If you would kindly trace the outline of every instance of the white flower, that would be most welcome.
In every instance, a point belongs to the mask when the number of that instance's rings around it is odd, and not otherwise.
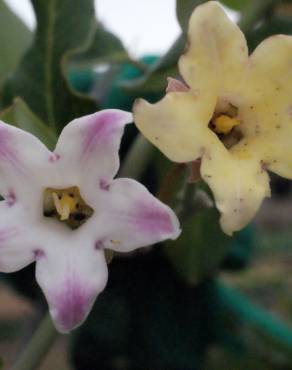
[[[4,199],[0,204],[0,271],[7,272],[16,271],[36,260],[36,278],[44,293],[48,302],[51,315],[58,330],[62,332],[67,332],[80,325],[88,314],[97,296],[105,287],[107,280],[107,266],[104,254],[104,249],[126,252],[170,238],[176,239],[180,232],[178,220],[173,212],[150,194],[144,186],[131,179],[113,179],[119,167],[118,151],[125,124],[132,122],[132,114],[119,110],[106,110],[77,119],[66,126],[60,136],[54,152],[50,152],[37,138],[30,134],[0,121],[0,192]]]

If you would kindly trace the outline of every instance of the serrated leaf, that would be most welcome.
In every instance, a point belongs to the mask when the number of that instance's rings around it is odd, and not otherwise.
[[[37,137],[50,149],[54,149],[57,139],[57,138],[54,132],[32,112],[22,99],[16,98],[13,103],[14,104],[0,113],[0,119],[12,125],[22,129],[29,132]]]
[[[3,0],[0,0],[0,43],[1,47],[0,70],[0,85],[2,84],[4,79],[15,69],[23,54],[30,44],[32,37],[31,31],[27,28],[23,22],[14,14],[4,2]]]
[[[199,210],[194,216],[188,218],[182,225],[182,235],[174,242],[166,244],[165,249],[166,254],[180,275],[188,282],[192,284],[197,284],[202,280],[211,276],[215,273],[231,245],[232,239],[223,233],[218,222],[219,218],[219,213],[216,208],[207,208]]]
[[[66,65],[70,56],[76,51],[86,47],[93,35],[92,28],[95,21],[93,0],[31,0],[37,19],[37,27],[33,44],[23,58],[19,68],[5,86],[4,97],[4,104],[10,105],[14,97],[21,97],[35,114],[48,124],[60,131],[69,121],[75,117],[93,112],[96,108],[92,101],[81,97],[70,88],[64,75],[66,71]]]

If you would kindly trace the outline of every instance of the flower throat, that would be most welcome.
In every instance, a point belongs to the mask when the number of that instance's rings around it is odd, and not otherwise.
[[[49,217],[54,218],[61,222],[63,222],[70,228],[74,230],[78,228],[88,220],[92,215],[94,211],[83,199],[80,194],[79,188],[75,186],[67,188],[60,189],[52,188],[46,188],[44,192],[43,213],[45,217]]]

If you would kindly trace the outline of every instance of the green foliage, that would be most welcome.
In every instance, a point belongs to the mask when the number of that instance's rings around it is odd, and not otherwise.
[[[123,62],[128,59],[128,55],[121,41],[112,33],[106,30],[101,23],[96,23],[94,27],[94,35],[90,44],[88,48],[84,52],[76,53],[73,57],[71,61],[72,64],[91,65],[100,63]]]
[[[198,370],[202,368],[202,364],[207,345],[212,338],[212,324],[211,314],[214,307],[209,305],[211,294],[210,283],[206,282],[197,287],[186,284],[178,275],[156,247],[150,253],[134,255],[130,258],[114,259],[110,266],[109,282],[106,289],[100,296],[86,322],[73,334],[72,357],[75,370],[101,369],[106,370],[130,369],[150,370],[165,369],[169,370],[188,369]]]
[[[0,113],[0,119],[8,123],[24,130],[31,133],[40,139],[51,151],[54,147],[57,139],[55,134],[51,128],[45,125],[45,123],[38,118],[29,108],[21,98],[14,98],[13,105],[1,112]]]
[[[252,0],[221,0],[221,2],[224,6],[225,5],[230,8],[235,10],[240,11],[250,4]]]
[[[256,29],[252,30],[246,34],[247,40],[250,50],[255,49],[258,44],[266,38],[273,35],[279,34],[283,34],[292,35],[292,23],[290,17],[279,16],[275,16],[275,17],[264,20]]]
[[[177,0],[176,3],[176,10],[177,18],[181,27],[185,33],[188,27],[189,19],[192,13],[196,6],[206,2],[206,0]]]
[[[128,92],[134,92],[138,95],[153,94],[158,94],[163,95],[167,84],[166,80],[168,76],[175,77],[178,75],[177,64],[178,59],[185,49],[186,41],[186,36],[183,32],[173,44],[167,52],[152,65],[146,69],[144,75],[136,79],[126,82],[120,86]],[[206,1],[204,0],[177,0],[176,5],[176,11],[178,20],[184,33],[186,31],[190,15],[196,6]]]
[[[197,211],[182,224],[182,233],[178,240],[167,244],[165,248],[165,252],[177,271],[187,281],[192,284],[196,284],[202,280],[211,276],[215,273],[223,259],[226,255],[231,245],[232,239],[223,233],[219,224],[219,213],[216,208],[206,208]]]
[[[46,123],[60,131],[70,120],[81,115],[94,111],[95,107],[92,102],[74,94],[70,88],[64,76],[68,59],[72,53],[78,49],[86,47],[92,36],[93,25],[95,21],[93,0],[77,0],[73,2],[69,0],[32,0],[37,19],[37,28],[33,44],[24,57],[18,69],[6,85],[4,93],[4,104],[10,105],[14,97],[21,97],[34,113]]]
[[[121,83],[120,85],[122,89],[129,93],[134,93],[138,96],[149,94],[157,95],[158,94],[163,95],[167,84],[167,77],[171,76],[173,77],[177,75],[177,62],[179,57],[182,53],[185,46],[185,38],[182,34],[174,43],[170,48],[166,54],[160,58],[154,63],[148,67],[146,69],[143,75],[135,79]]]
[[[30,43],[32,38],[29,30],[22,22],[8,7],[3,0],[0,0],[0,39],[1,51],[0,74],[0,86],[4,80],[9,74],[13,72],[25,50],[26,50]]]

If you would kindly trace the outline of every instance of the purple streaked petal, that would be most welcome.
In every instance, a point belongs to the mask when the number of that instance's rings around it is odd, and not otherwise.
[[[81,242],[71,241],[70,245],[65,241],[60,238],[60,245],[58,249],[47,247],[45,251],[47,253],[36,262],[36,278],[45,295],[49,305],[51,315],[57,329],[61,332],[66,333],[81,325],[89,313],[96,298],[103,290],[107,281],[107,268],[103,251],[95,249],[94,243],[88,248]]]
[[[67,276],[64,277],[64,281],[60,282],[60,287],[50,293],[50,302],[52,306],[51,313],[53,318],[62,332],[68,332],[82,323],[91,308],[96,297],[96,291],[95,287],[91,287],[86,283],[80,281],[80,278],[72,273],[67,272]]]
[[[132,122],[132,117],[131,113],[119,110],[109,109],[76,119],[67,125],[62,132],[58,141],[55,152],[60,158],[58,164],[67,171],[68,168],[77,175],[85,192],[88,187],[87,194],[91,195],[92,189],[96,189],[100,181],[104,183],[111,180],[117,172],[119,167],[119,158],[118,154],[121,138],[126,124]]]
[[[36,192],[40,189],[43,177],[44,166],[50,155],[50,151],[34,136],[20,129],[0,121],[0,176],[1,180],[0,187],[0,194],[7,199],[7,204],[13,205],[18,200],[27,205],[31,205],[36,196]]]
[[[115,135],[120,135],[120,128],[124,128],[122,127],[132,119],[130,113],[123,112],[121,116],[121,111],[115,110],[105,110],[91,116],[88,120],[86,124],[87,125],[85,133],[82,144],[82,156],[86,158],[86,157],[91,155],[95,151],[97,146],[106,145],[111,145]]]
[[[36,235],[35,228],[31,225],[27,225],[24,210],[18,206],[13,207],[7,206],[7,201],[1,201],[0,204],[0,272],[14,272],[26,266],[35,260],[35,255],[33,251],[35,249],[35,245],[38,235]]]
[[[25,168],[22,167],[20,159],[20,153],[18,152],[18,148],[13,146],[12,144],[14,141],[13,131],[8,129],[10,127],[6,125],[1,125],[0,128],[0,161],[4,164],[8,165],[14,168],[15,170],[16,171],[20,173],[25,174]]]
[[[133,250],[139,247],[147,246],[167,239],[176,239],[180,233],[179,223],[177,218],[173,211],[168,207],[151,195],[145,187],[134,180],[128,179],[117,179],[112,182],[108,191],[104,193],[103,201],[99,200],[99,207],[104,211],[96,215],[91,222],[90,228],[89,232],[96,233],[96,241],[97,245],[103,244],[103,247],[121,252],[125,252]]]

